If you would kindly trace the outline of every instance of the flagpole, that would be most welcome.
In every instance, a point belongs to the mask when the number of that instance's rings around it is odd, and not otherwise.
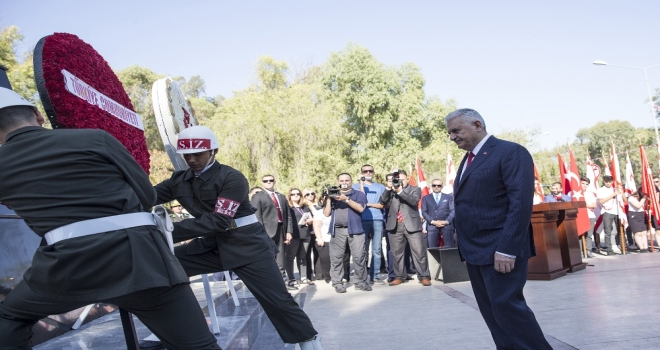
[[[650,202],[648,196],[645,205],[645,210],[650,214],[648,215],[647,216],[647,221],[648,229],[650,237],[651,252],[654,252],[654,237],[651,219],[651,214],[650,216],[651,211]]]

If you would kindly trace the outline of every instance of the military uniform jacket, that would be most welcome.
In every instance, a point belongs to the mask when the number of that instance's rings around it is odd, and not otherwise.
[[[228,166],[215,162],[211,167],[197,177],[191,169],[175,172],[170,179],[166,180],[155,186],[158,203],[164,203],[176,199],[194,218],[175,223],[173,234],[175,243],[198,237],[186,245],[186,253],[190,255],[202,254],[214,250],[218,251],[223,269],[227,270],[269,257],[273,257],[277,250],[272,241],[266,233],[262,224],[257,223],[231,230],[232,219],[251,215],[255,212],[248,198],[248,182],[242,173]]]
[[[180,215],[174,214],[170,214],[171,221],[174,223],[175,222],[180,222],[186,219],[190,219],[190,215],[186,213],[181,213]]]
[[[0,200],[12,208],[36,234],[42,237],[49,231],[61,226],[84,220],[149,210],[156,197],[147,175],[122,145],[107,132],[99,130],[50,130],[39,127],[23,127],[9,134],[5,143],[0,148]],[[189,282],[186,274],[167,246],[165,239],[155,226],[143,226],[64,240],[51,245],[40,246],[34,255],[31,268],[24,274],[24,280],[34,292],[59,300],[94,301],[111,298],[149,288],[167,286]]]

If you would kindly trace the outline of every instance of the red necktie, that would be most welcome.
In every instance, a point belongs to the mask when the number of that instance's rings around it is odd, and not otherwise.
[[[399,222],[403,222],[403,217],[400,211],[400,209],[397,213],[397,221]]]
[[[468,157],[467,162],[465,168],[466,170],[470,165],[475,156],[475,154],[471,152],[470,151]]]
[[[276,207],[278,215],[278,222],[283,222],[283,218],[280,207],[274,192],[270,194],[272,195],[271,196],[273,201]]]

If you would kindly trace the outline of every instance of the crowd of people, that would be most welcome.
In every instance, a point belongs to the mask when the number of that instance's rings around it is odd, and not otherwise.
[[[603,185],[595,191],[590,188],[591,180],[585,177],[581,178],[582,193],[585,201],[590,224],[589,230],[584,234],[585,238],[582,244],[584,244],[587,258],[592,258],[594,253],[605,255],[616,255],[622,252],[622,245],[620,232],[624,232],[624,242],[626,251],[644,253],[649,253],[654,240],[659,247],[660,245],[656,232],[659,227],[656,218],[652,217],[647,209],[648,196],[641,187],[633,191],[626,191],[622,185],[615,186],[613,177],[606,174],[603,178]],[[545,202],[568,202],[572,200],[571,196],[563,193],[563,187],[560,182],[556,182],[551,185],[551,193],[545,196],[541,195],[537,189],[534,194],[534,204]],[[656,177],[653,179],[656,189],[656,193],[660,194],[660,178]],[[604,233],[602,241],[600,232]]]
[[[449,193],[443,193],[443,180],[434,178],[431,185],[432,192],[422,198],[420,187],[409,184],[406,171],[401,170],[385,175],[386,184],[377,183],[374,166],[366,164],[361,167],[356,182],[350,173],[342,173],[337,176],[337,185],[332,188],[325,187],[318,191],[309,188],[301,189],[294,187],[283,193],[277,192],[275,175],[263,175],[262,186],[250,188],[249,197],[258,221],[264,225],[269,236],[278,250],[275,258],[281,275],[289,290],[296,290],[303,284],[313,285],[317,281],[330,282],[338,293],[346,292],[345,285],[352,280],[355,290],[371,291],[373,284],[377,283],[395,286],[413,279],[410,275],[416,275],[420,284],[430,287],[431,281],[426,251],[430,247],[455,247],[455,232],[453,227],[454,209],[453,196]],[[171,216],[180,219],[182,213],[176,213]],[[422,202],[421,211],[417,205]]]

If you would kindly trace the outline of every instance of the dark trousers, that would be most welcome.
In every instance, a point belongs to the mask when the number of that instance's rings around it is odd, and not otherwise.
[[[310,238],[306,238],[304,239],[292,239],[290,243],[286,248],[286,270],[289,280],[292,281],[296,280],[294,272],[294,260],[296,260],[299,273],[301,281],[304,278],[308,278],[307,273],[307,256],[306,258],[307,249],[310,244]]]
[[[319,254],[317,249],[317,245],[314,236],[312,236],[309,243],[306,254],[306,258],[307,278],[312,281],[317,279],[321,279],[322,272],[321,270],[321,266],[319,262]]]
[[[594,227],[596,220],[596,218],[589,218],[590,222],[590,228],[587,232],[585,236],[585,241],[586,249],[588,253],[591,252],[592,248],[592,244],[594,237]],[[580,244],[582,244],[582,240],[580,238]]]
[[[330,255],[331,267],[330,271],[333,285],[340,285],[342,277],[346,272],[344,261],[346,257],[347,247],[347,243],[353,259],[355,274],[354,273],[355,284],[367,284],[366,259],[364,255],[364,234],[360,234],[348,235],[348,228],[342,228],[336,227],[334,234],[330,242]]]
[[[343,274],[343,278],[347,281],[351,280],[350,279],[350,273],[351,269],[350,265],[351,255],[351,250],[348,239],[346,242],[346,246],[345,251],[342,262],[344,271]]]
[[[239,277],[260,304],[280,336],[284,343],[297,343],[309,340],[317,334],[310,320],[286,289],[285,283],[278,273],[278,267],[272,257],[265,258],[239,267],[232,268],[233,272]],[[196,255],[186,255],[186,246],[175,248],[175,254],[188,276],[193,276],[204,273],[211,273],[217,271],[224,271],[219,255],[215,250]]]
[[[14,290],[8,294],[4,301],[0,305],[0,349],[31,349],[30,341],[33,325],[45,316],[60,314],[97,302],[114,304],[130,312],[140,319],[162,342],[169,349],[220,349],[215,338],[209,329],[202,311],[193,293],[188,284],[181,284],[170,287],[163,287],[147,289],[115,298],[104,300],[72,301],[58,301],[34,293],[25,282],[20,282]]]
[[[451,248],[456,247],[454,242],[454,230],[453,225],[448,225],[440,229],[427,229],[428,247],[430,248],[435,247],[439,247],[439,238],[442,237],[444,242],[444,248]]]
[[[278,252],[275,257],[276,263],[282,277],[286,277],[286,251],[284,243],[285,232],[283,231],[285,230],[282,223],[279,223],[275,236],[271,238],[275,244],[278,250]]]
[[[603,219],[602,222],[603,226],[605,243],[606,247],[606,251],[611,252],[612,250],[612,245],[611,240],[613,232],[613,225],[616,221],[617,215],[608,213],[603,213],[602,215]],[[614,234],[618,237],[617,233],[615,231]]]
[[[394,271],[394,259],[392,253],[392,247],[390,243],[390,232],[386,230],[385,238],[386,244],[387,262],[388,278],[393,278],[397,277]],[[410,264],[411,256],[410,248],[407,241],[405,245],[405,250],[404,261],[407,272],[411,272],[412,268]]]
[[[430,278],[430,274],[428,265],[426,247],[426,238],[422,231],[412,232],[407,231],[403,222],[397,223],[396,233],[390,234],[390,242],[392,245],[392,254],[394,261],[394,271],[397,278],[405,281],[407,277],[407,271],[405,263],[405,246],[407,242],[410,247],[414,265],[417,271],[417,275],[418,279],[426,278]]]
[[[321,272],[317,272],[317,279],[322,279],[326,281],[326,282],[331,281],[330,268],[331,268],[330,255],[330,243],[325,241],[323,246],[319,246],[314,243],[319,255],[318,266]]]
[[[481,313],[491,333],[497,349],[553,349],[546,340],[540,327],[532,311],[527,305],[523,293],[523,288],[526,283],[528,260],[516,260],[514,268],[510,273],[503,274],[495,271],[493,264],[487,265],[474,265],[467,263],[467,268],[470,278],[473,291]]]

